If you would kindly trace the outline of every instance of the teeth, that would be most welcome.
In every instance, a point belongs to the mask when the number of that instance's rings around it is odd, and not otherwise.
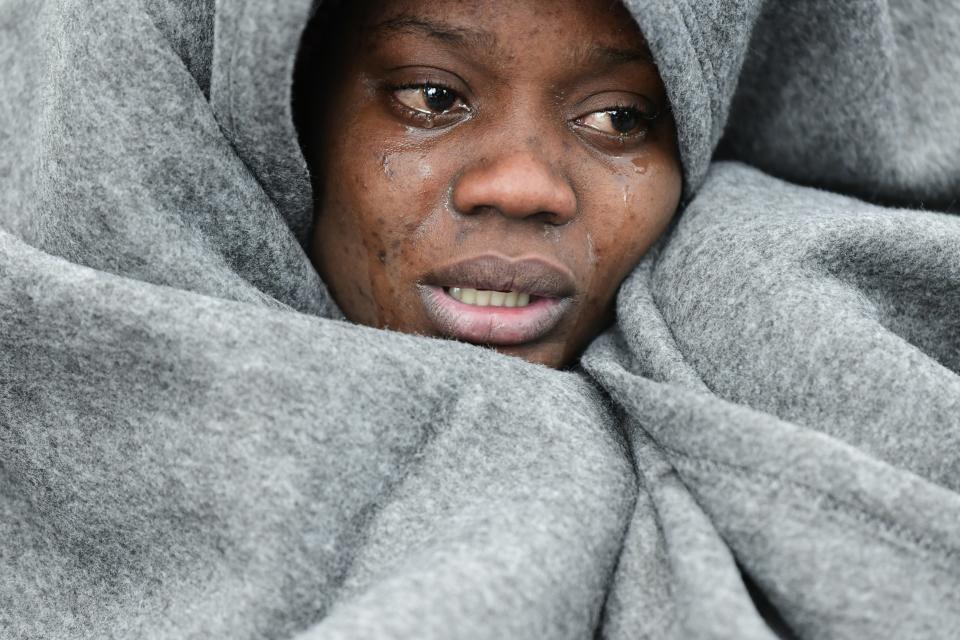
[[[479,290],[468,288],[452,287],[447,290],[450,296],[463,303],[475,306],[492,307],[527,307],[530,303],[530,295],[526,293],[521,293],[514,291],[507,292],[483,290]]]

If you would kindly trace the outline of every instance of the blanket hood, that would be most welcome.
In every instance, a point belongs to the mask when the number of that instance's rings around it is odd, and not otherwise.
[[[220,125],[249,170],[254,173],[301,244],[306,245],[312,218],[308,171],[298,145],[291,112],[293,70],[303,30],[322,0],[298,0],[282,3],[264,3],[242,0],[230,12],[216,11],[212,0],[200,3],[155,0],[150,4],[159,24],[210,99]],[[712,155],[724,131],[740,71],[762,0],[743,2],[725,0],[703,3],[664,3],[651,0],[629,0],[625,3],[645,34],[664,81],[676,121],[687,196],[691,196],[702,183]]]
[[[22,26],[5,41],[11,56],[18,47],[35,68],[5,79],[7,94],[26,98],[10,104],[10,118],[27,120],[30,125],[10,132],[4,170],[12,177],[6,226],[41,248],[80,264],[152,282],[234,299],[285,305],[320,316],[340,316],[305,254],[312,218],[310,181],[291,114],[293,72],[301,36],[315,8],[313,1],[264,2],[241,0],[226,7],[211,1],[148,0],[144,12],[112,12],[107,5],[88,12],[72,1],[40,3],[20,10],[13,23],[35,22],[34,37],[61,41],[49,49],[30,39]],[[666,84],[677,124],[688,197],[700,184],[725,123],[736,80],[759,2],[722,2],[688,5],[637,0],[627,3],[646,34]],[[36,80],[71,65],[85,50],[88,29],[107,51],[86,74],[67,74],[45,85]],[[48,160],[67,168],[71,179],[53,182],[43,168]],[[242,193],[234,187],[249,176],[259,185],[259,193]],[[116,23],[121,33],[100,33],[97,23]],[[230,167],[218,162],[227,149],[235,159]],[[90,146],[86,136],[101,131],[109,133]],[[190,127],[169,128],[170,121],[189,121]],[[165,251],[163,244],[176,244],[177,252]],[[97,189],[97,199],[88,198],[89,188]],[[46,157],[55,143],[56,157]]]
[[[960,41],[956,37],[960,6],[949,0],[932,0],[927,2],[861,0],[841,3],[823,1],[808,3],[766,2],[756,22],[722,148],[725,157],[746,162],[776,176],[798,183],[850,194],[881,203],[925,209],[956,211],[960,182],[960,110],[955,81],[960,71]]]
[[[1,80],[7,100],[3,117],[6,148],[0,171],[5,176],[0,224],[35,247],[84,266],[150,283],[235,300],[335,317],[338,313],[303,249],[310,218],[310,193],[305,164],[298,150],[290,106],[290,78],[299,35],[310,13],[310,2],[235,3],[228,9],[210,2],[148,1],[138,10],[111,3],[87,4],[69,1],[37,3],[8,2],[3,5],[7,25],[0,51],[11,67]]]
[[[843,12],[826,8],[790,9],[760,0],[662,3],[651,0],[627,0],[627,5],[647,38],[665,83],[676,122],[688,200],[702,184],[714,151],[723,138],[722,156],[743,161],[792,181],[895,202],[923,202],[928,206],[950,206],[959,183],[960,147],[933,143],[942,128],[960,124],[957,102],[940,95],[955,55],[928,58],[912,44],[911,35],[936,16],[958,11],[951,5],[912,10],[908,3],[859,2]],[[305,0],[277,3],[237,2],[230,11],[218,10],[213,1],[150,0],[146,8],[211,104],[219,127],[278,214],[302,246],[307,246],[312,215],[309,175],[298,144],[291,111],[293,69],[302,32],[320,2]],[[293,292],[295,306],[337,313],[315,282],[311,292]],[[940,51],[951,51],[958,46],[943,27],[933,33]],[[822,33],[824,46],[809,47],[808,32]],[[844,35],[859,29],[869,37],[853,39]],[[304,296],[314,298],[309,304],[295,298]]]
[[[720,0],[665,2],[630,0],[626,3],[646,34],[668,90],[676,118],[689,198],[700,186],[718,144],[721,157],[743,162],[790,181],[888,204],[955,211],[960,184],[960,139],[943,133],[960,129],[960,105],[952,84],[959,71],[960,43],[955,36],[960,7],[949,0],[919,3],[902,0],[861,0],[843,3],[825,1],[803,4],[751,0],[739,3]]]

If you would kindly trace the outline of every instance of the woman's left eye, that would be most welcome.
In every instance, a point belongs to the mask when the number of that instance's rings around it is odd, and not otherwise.
[[[423,85],[403,87],[396,89],[394,95],[401,104],[414,111],[426,115],[441,115],[466,108],[462,99],[455,91],[439,85],[423,84]]]
[[[638,109],[630,107],[618,107],[590,113],[577,119],[577,123],[595,130],[607,135],[621,137],[627,137],[641,134],[649,127],[652,119]]]

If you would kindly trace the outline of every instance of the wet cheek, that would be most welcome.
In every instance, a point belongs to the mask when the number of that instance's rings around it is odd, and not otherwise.
[[[678,206],[680,194],[680,179],[677,170],[668,163],[657,162],[658,158],[644,157],[630,159],[597,193],[595,202],[604,204],[595,207],[604,214],[591,222],[589,236],[593,256],[590,303],[593,309],[604,308],[610,304],[621,283],[666,229]]]
[[[643,175],[647,173],[648,168],[650,164],[650,160],[645,157],[638,157],[631,160],[631,164],[633,165],[635,173],[638,175]]]
[[[619,217],[617,238],[623,245],[623,255],[632,255],[634,261],[638,260],[664,231],[675,214],[680,200],[681,181],[679,168],[671,158],[656,155],[635,158],[631,160],[629,168],[617,176],[617,188],[620,193],[624,206]]]
[[[423,248],[429,236],[424,229],[430,225],[431,216],[437,209],[437,187],[433,184],[434,172],[433,165],[425,155],[390,151],[377,154],[375,179],[371,179],[363,196],[363,210],[377,213],[370,218],[365,235],[371,284],[379,311],[378,326],[410,331],[417,330],[421,321],[416,312],[418,305],[413,299],[419,296],[416,288],[417,280],[430,266],[424,262],[430,253]]]
[[[387,261],[392,262],[415,249],[423,232],[437,208],[438,189],[434,183],[433,165],[426,155],[397,152],[386,152],[380,155],[379,164],[382,169],[382,179],[375,189],[369,191],[369,208],[381,211],[378,221]]]

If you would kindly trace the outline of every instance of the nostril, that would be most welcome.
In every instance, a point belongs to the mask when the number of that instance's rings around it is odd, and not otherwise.
[[[526,218],[532,221],[554,226],[559,226],[566,223],[567,219],[554,213],[547,211],[541,211]]]
[[[519,218],[554,225],[563,225],[576,215],[577,205],[574,190],[566,177],[547,164],[540,158],[528,153],[516,153],[503,156],[495,160],[476,164],[459,176],[453,187],[452,200],[456,210],[465,214],[478,213],[482,211],[493,210],[506,217]]]

